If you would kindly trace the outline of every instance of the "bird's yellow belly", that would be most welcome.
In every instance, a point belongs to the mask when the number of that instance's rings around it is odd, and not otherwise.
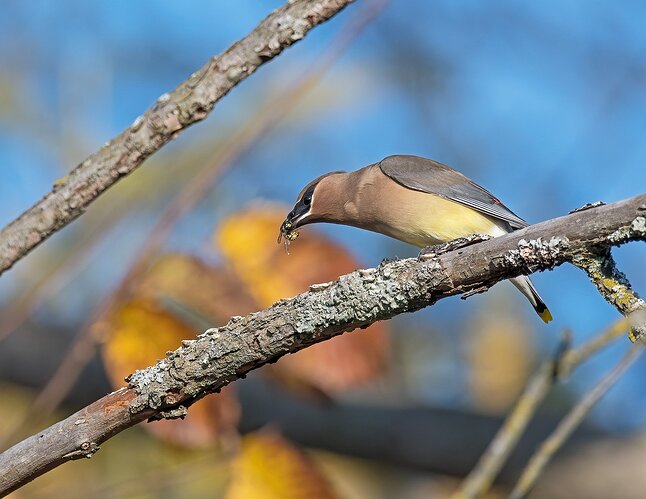
[[[491,218],[475,210],[461,204],[447,200],[438,196],[414,191],[409,191],[406,201],[400,203],[396,206],[385,211],[378,231],[395,238],[419,247],[423,247],[448,241],[473,234],[487,234],[495,237],[507,233],[502,223],[498,224]]]

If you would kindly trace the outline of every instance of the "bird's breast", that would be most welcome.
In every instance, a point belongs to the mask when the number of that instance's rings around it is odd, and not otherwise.
[[[367,210],[359,210],[371,214],[367,219],[367,229],[378,232],[419,247],[438,244],[477,233],[498,236],[506,234],[503,224],[471,208],[435,195],[408,189],[393,182],[395,185],[374,194],[371,207]]]

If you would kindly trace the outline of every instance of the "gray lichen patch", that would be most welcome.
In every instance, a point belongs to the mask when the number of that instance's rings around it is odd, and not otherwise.
[[[630,338],[634,341],[640,340],[646,343],[646,303],[641,299],[641,306],[631,313],[627,315],[628,322],[632,333]]]
[[[606,205],[606,203],[601,201],[597,201],[595,202],[587,203],[579,208],[575,208],[568,213],[571,214],[579,212],[588,210],[594,208]]]
[[[646,237],[646,218],[644,217],[638,216],[628,225],[623,226],[612,233],[607,237],[607,240],[615,245],[621,244],[632,240]]]
[[[630,230],[632,231],[634,235],[645,235],[646,233],[646,218],[644,217],[638,217],[631,223]]]
[[[517,244],[518,250],[507,251],[503,256],[504,261],[509,265],[514,266],[523,266],[530,269],[538,267],[551,267],[559,263],[562,252],[570,247],[570,243],[567,237],[552,237],[547,241],[539,237],[539,238],[530,240],[520,239]]]

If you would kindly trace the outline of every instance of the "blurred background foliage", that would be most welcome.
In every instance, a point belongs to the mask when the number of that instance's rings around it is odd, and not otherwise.
[[[275,241],[280,222],[302,186],[325,171],[358,168],[394,153],[420,154],[450,164],[493,191],[530,223],[554,217],[589,202],[621,200],[645,191],[646,6],[640,2],[463,2],[411,0],[391,3],[362,31],[358,26],[378,10],[361,0],[236,88],[204,123],[192,128],[92,205],[84,216],[48,241],[0,280],[0,393],[10,411],[0,423],[4,446],[122,384],[124,375],[150,363],[195,334],[358,268],[377,265],[383,258],[412,256],[416,250],[381,236],[337,226],[306,228],[287,254]],[[70,463],[16,493],[16,497],[406,497],[442,497],[471,466],[539,361],[555,350],[561,332],[568,327],[580,343],[618,318],[579,271],[563,267],[534,279],[556,319],[545,327],[528,306],[506,283],[466,301],[447,299],[427,310],[337,338],[288,357],[194,406],[185,420],[147,424],[114,438],[90,463]],[[280,1],[35,1],[4,0],[0,26],[0,221],[5,225],[46,192],[58,178],[134,120],[154,100],[255,26]],[[642,361],[594,412],[583,435],[549,471],[535,497],[570,497],[584,486],[578,476],[584,467],[602,482],[581,497],[643,490],[643,478],[623,479],[646,464],[642,434],[646,420],[642,381],[646,366]],[[628,347],[622,340],[584,366],[553,393],[527,443],[501,478],[514,477],[544,425],[564,412]],[[638,291],[646,289],[643,249],[632,245],[614,252]],[[609,450],[625,468],[619,476],[598,463]]]

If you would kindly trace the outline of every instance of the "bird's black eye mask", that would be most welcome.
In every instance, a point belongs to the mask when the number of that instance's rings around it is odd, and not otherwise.
[[[281,225],[277,242],[280,243],[283,237],[285,238],[285,246],[287,251],[289,243],[298,237],[298,233],[295,229],[294,225],[300,218],[309,212],[311,205],[314,189],[315,191],[316,184],[309,187],[304,193],[287,216],[285,220]]]
[[[315,186],[311,186],[307,191],[302,198],[301,201],[302,204],[308,207],[311,205],[312,196],[314,191]]]
[[[312,199],[316,184],[311,186],[306,190],[301,198],[297,202],[286,218],[286,222],[292,223],[293,224],[298,221],[298,219],[309,212],[311,207]]]

